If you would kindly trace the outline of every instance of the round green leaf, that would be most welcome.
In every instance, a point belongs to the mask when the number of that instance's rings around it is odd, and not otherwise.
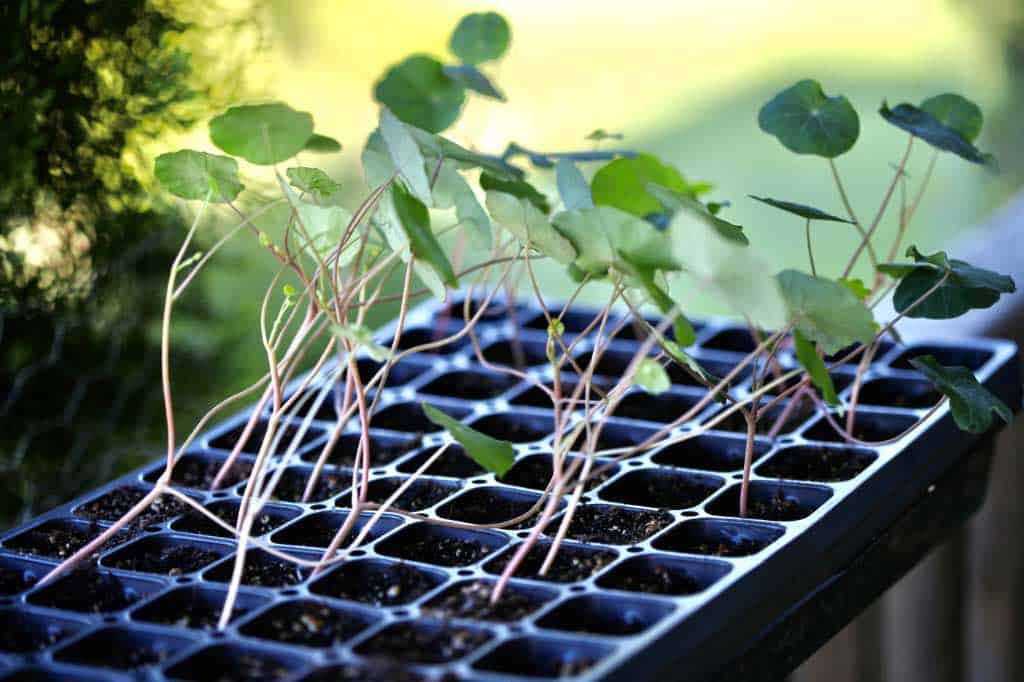
[[[286,173],[290,184],[294,187],[313,196],[319,200],[324,200],[335,194],[340,188],[339,184],[332,179],[323,171],[317,168],[305,167],[293,167],[287,169]]]
[[[927,111],[904,102],[890,109],[884,100],[878,112],[885,120],[938,149],[951,152],[971,162],[987,166],[995,166],[995,161],[991,154],[984,153],[979,150],[956,130],[946,125]]]
[[[849,101],[843,96],[827,97],[817,81],[806,79],[784,90],[762,107],[758,119],[760,128],[765,132],[774,136],[788,149],[798,154],[810,154],[828,158],[834,158],[848,151],[855,143],[859,135],[859,118]]]
[[[207,200],[216,203],[221,203],[233,200],[245,188],[238,180],[238,164],[233,158],[192,150],[179,151],[160,155],[155,161],[155,175],[164,188],[176,196],[189,200]]]
[[[341,143],[335,139],[321,134],[313,134],[306,142],[304,149],[314,153],[334,153],[339,152],[343,149]]]
[[[465,99],[465,89],[444,73],[443,65],[433,58],[423,55],[414,55],[389,69],[385,75],[375,86],[374,96],[377,101],[387,106],[402,121],[431,132],[439,132],[449,127],[457,118]]]
[[[654,395],[658,395],[668,390],[671,386],[671,382],[665,369],[658,361],[653,358],[648,357],[641,360],[638,365],[633,378],[633,384],[642,388],[649,393]]]
[[[826,354],[832,354],[856,342],[867,344],[874,338],[874,320],[870,311],[850,289],[836,282],[790,269],[778,273],[777,280],[791,315],[791,321],[807,340],[816,342]]]
[[[280,101],[267,104],[238,106],[230,108],[210,122],[210,137],[216,146],[231,155],[241,157],[257,165],[271,165],[291,158],[304,149],[313,134],[313,118],[309,113],[296,111]]]
[[[920,109],[930,114],[941,123],[956,132],[968,142],[972,142],[979,136],[983,123],[983,115],[981,109],[973,102],[959,95],[952,93],[947,93],[929,98],[922,102]]]
[[[498,59],[505,53],[510,43],[511,33],[509,25],[502,16],[494,12],[467,14],[458,24],[451,37],[449,46],[452,53],[466,64],[474,65],[491,60]]]
[[[648,191],[647,183],[654,183],[682,195],[692,197],[696,196],[693,189],[675,168],[663,163],[653,155],[641,154],[631,158],[621,158],[610,162],[597,171],[591,182],[591,191],[594,204],[612,206],[639,217],[662,211],[662,203]]]

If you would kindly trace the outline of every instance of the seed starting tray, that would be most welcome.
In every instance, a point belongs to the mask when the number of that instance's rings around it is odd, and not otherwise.
[[[168,496],[103,549],[94,564],[40,588],[34,582],[136,502],[162,471],[162,460],[0,535],[0,678],[7,680],[217,679],[346,680],[482,680],[571,677],[585,680],[710,679],[788,608],[851,560],[978,439],[957,429],[945,404],[916,432],[892,444],[871,448],[845,445],[821,417],[796,411],[773,442],[759,435],[750,492],[754,518],[736,518],[746,429],[742,419],[727,419],[703,436],[607,464],[589,488],[550,577],[536,576],[541,553],[530,554],[497,609],[486,608],[486,592],[528,530],[463,530],[385,513],[350,559],[312,579],[307,571],[251,548],[236,609],[226,631],[214,629],[230,576],[234,548],[224,532]],[[425,401],[483,432],[515,442],[516,464],[501,480],[482,470],[453,445],[398,502],[425,517],[492,524],[521,514],[536,501],[550,476],[552,416],[544,394],[531,384],[482,368],[465,337],[453,346],[403,359],[393,368],[371,424],[371,500],[384,501],[448,436],[426,419],[419,405]],[[943,364],[966,365],[1008,405],[1020,407],[1017,348],[1007,341],[884,343],[863,383],[855,428],[867,441],[887,440],[922,418],[939,397],[907,361],[930,352]],[[310,503],[299,504],[303,482],[333,427],[333,409],[326,400],[303,433],[303,419],[292,420],[278,451],[293,443],[278,490],[253,529],[259,540],[300,557],[317,558],[346,516],[358,423],[346,424]],[[224,488],[210,491],[209,481],[240,435],[248,410],[205,432],[174,470],[177,486],[225,519],[233,518],[259,438],[251,438]],[[525,364],[533,378],[551,380],[545,350],[547,321],[536,307],[491,304],[476,330],[487,360],[497,364]],[[705,392],[682,372],[672,370],[673,388],[656,397],[634,387],[605,425],[598,449],[633,446],[696,403]],[[747,331],[725,320],[700,323],[693,353],[712,373],[723,375],[754,347]],[[411,312],[399,347],[412,347],[459,329],[462,303],[448,311],[428,305]],[[621,377],[639,342],[629,324],[598,363],[599,376]],[[577,307],[563,318],[568,340],[584,329],[596,311]],[[837,387],[848,393],[856,367],[849,364],[832,372]],[[683,434],[723,409],[713,400],[695,421],[674,431]],[[586,363],[594,339],[583,338],[573,356]],[[365,357],[359,363],[365,381],[378,366]],[[796,366],[790,351],[782,352],[783,367]]]

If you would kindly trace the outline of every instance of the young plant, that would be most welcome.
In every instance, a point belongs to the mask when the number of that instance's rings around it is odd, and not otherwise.
[[[487,525],[432,519],[427,522],[462,527],[511,527],[529,520],[532,528],[508,563],[491,596],[496,601],[567,497],[568,503],[539,570],[549,571],[579,507],[584,489],[613,461],[693,438],[734,417],[746,423],[747,441],[738,515],[749,515],[749,483],[756,433],[774,438],[798,408],[819,411],[844,441],[863,444],[855,419],[860,382],[882,340],[903,317],[948,318],[991,305],[1015,288],[1011,279],[946,256],[907,249],[905,261],[894,261],[941,150],[985,166],[993,162],[972,145],[981,124],[980,111],[962,96],[945,95],[879,112],[908,133],[906,149],[870,223],[860,222],[834,161],[853,146],[860,132],[859,116],[844,97],[826,95],[817,81],[803,80],[781,92],[760,110],[759,125],[794,153],[823,158],[834,178],[846,218],[785,199],[753,198],[803,219],[810,273],[792,269],[775,274],[751,247],[744,228],[720,216],[729,203],[707,201],[712,185],[692,181],[656,156],[619,150],[537,152],[511,141],[501,156],[476,152],[438,134],[456,121],[468,95],[505,99],[484,70],[507,50],[511,32],[499,14],[466,16],[452,35],[453,65],[419,54],[391,67],[373,91],[381,105],[379,125],[361,151],[368,194],[351,212],[339,204],[339,182],[305,161],[311,153],[340,151],[340,143],[316,132],[312,116],[279,102],[232,107],[210,122],[211,141],[225,156],[187,149],[157,158],[156,175],[168,192],[201,205],[169,273],[163,328],[163,383],[168,431],[165,469],[146,497],[110,528],[55,569],[44,582],[84,561],[162,495],[173,495],[236,537],[237,552],[220,626],[226,625],[251,546],[317,572],[346,559],[367,537],[384,512],[412,515],[416,509],[402,509],[403,495],[450,445],[438,447],[416,472],[383,497],[369,495],[374,454],[370,430],[387,380],[401,360],[418,352],[470,344],[481,366],[534,384],[551,402],[554,437],[551,478],[535,506],[513,519]],[[228,240],[245,233],[276,259],[278,270],[263,293],[259,329],[268,372],[249,387],[217,404],[182,441],[175,428],[168,349],[174,304]],[[344,432],[356,432],[348,516],[318,561],[309,561],[278,550],[252,536],[253,524],[278,487],[313,419],[333,415],[334,426],[303,487],[302,502],[312,499]],[[177,488],[174,469],[198,433],[223,409],[253,394],[260,395],[230,454],[210,481],[214,489],[228,480],[246,449],[257,446],[235,524],[222,522]],[[655,396],[669,388],[668,367],[707,388],[702,398],[636,446],[603,447],[602,431],[634,386]],[[491,362],[479,344],[477,324],[493,314],[507,315],[517,330],[515,295],[531,298],[546,312],[550,385],[525,372],[521,345],[512,367]],[[713,294],[750,328],[753,349],[719,378],[685,350],[697,339],[686,309],[696,294]],[[993,412],[1008,421],[1011,413],[964,368],[944,367],[928,356],[913,363],[947,398],[958,426],[975,433],[991,428]],[[502,477],[514,463],[513,445],[474,429],[426,402],[422,413],[483,468]],[[851,225],[861,239],[841,272],[822,272],[815,264],[811,220]],[[430,339],[414,341],[403,335],[410,306],[433,297],[446,303],[445,314]],[[600,282],[609,291],[599,312],[571,336],[565,322],[580,294]],[[234,223],[206,253],[188,255],[202,218],[212,208]],[[541,262],[564,269],[572,292],[561,306],[548,302],[534,271]],[[625,329],[640,341],[618,377],[599,376],[602,359]],[[899,187],[898,233],[885,261],[878,259],[877,231]],[[365,325],[376,306],[398,303],[393,336],[383,343]],[[905,169],[916,142],[934,147],[929,170],[913,193]],[[275,192],[246,189],[239,177],[240,161],[270,169]],[[832,382],[832,368],[860,359],[850,398],[843,404]],[[533,185],[521,158],[538,174],[552,173],[559,197],[550,197]],[[876,321],[874,309],[892,291],[897,314],[892,320]],[[872,264],[871,283],[850,277],[864,252]],[[791,345],[802,368],[785,370],[778,353]],[[720,409],[697,427],[690,422],[714,401]],[[583,359],[575,352],[584,337],[592,344]],[[588,183],[581,164],[600,164]],[[362,511],[373,517],[351,537]],[[309,358],[313,367],[301,380],[294,379]],[[595,131],[592,141],[622,137]],[[645,306],[659,311],[653,322],[642,313]],[[463,289],[459,305],[449,298],[455,289]],[[736,388],[749,373],[750,388]]]

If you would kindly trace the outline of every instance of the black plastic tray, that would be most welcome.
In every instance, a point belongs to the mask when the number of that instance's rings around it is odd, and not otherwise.
[[[529,616],[513,622],[449,619],[430,608],[442,596],[471,580],[496,578],[495,566],[527,532],[520,530],[468,531],[438,527],[388,513],[352,559],[313,580],[293,571],[278,585],[244,585],[235,617],[225,633],[173,622],[204,605],[217,614],[234,547],[209,527],[180,515],[138,525],[100,555],[98,567],[40,588],[30,586],[59,559],[25,553],[33,529],[60,527],[92,535],[108,522],[82,519],[81,507],[120,488],[143,490],[163,469],[160,461],[0,535],[0,611],[9,647],[20,636],[29,651],[0,653],[0,677],[10,671],[12,679],[208,679],[245,670],[262,679],[502,679],[516,677],[640,680],[659,677],[669,668],[677,679],[705,680],[824,579],[845,566],[978,440],[957,429],[945,405],[909,437],[880,448],[850,448],[830,437],[819,416],[799,423],[757,449],[752,488],[754,498],[779,491],[805,515],[789,522],[735,519],[744,437],[742,431],[716,430],[680,446],[667,446],[621,462],[584,500],[642,513],[650,485],[680,477],[707,490],[699,499],[681,499],[663,512],[661,529],[637,545],[567,542],[562,556],[583,556],[601,567],[584,579],[566,584],[520,577],[512,581],[512,592],[538,607]],[[407,476],[445,436],[417,413],[424,400],[500,438],[516,424],[517,467],[500,482],[455,453],[441,459],[423,480],[438,484],[430,506],[419,510],[425,517],[457,516],[462,498],[529,504],[539,492],[521,485],[550,447],[550,413],[540,408],[528,382],[451,382],[451,372],[481,372],[467,343],[455,352],[410,357],[395,368],[372,424],[377,456],[374,479]],[[885,345],[866,376],[859,413],[884,439],[923,417],[929,405],[928,388],[905,361],[914,353],[931,352],[943,363],[970,366],[984,384],[1016,409],[1020,404],[1017,347],[1004,341],[934,342]],[[347,511],[347,484],[339,485],[311,503],[277,502],[268,507],[264,540],[312,559]],[[265,624],[276,617],[295,620],[312,599],[339,618],[340,640],[328,646],[307,647],[266,640]],[[810,446],[830,448],[850,464],[848,481],[779,480],[772,466]],[[750,346],[749,334],[727,321],[701,323],[693,353],[715,372],[736,362]],[[193,546],[208,565],[173,576],[113,568],[124,558],[155,556],[161,548],[179,545]],[[394,661],[376,655],[378,643],[408,626],[435,640],[438,661]],[[677,414],[703,395],[702,389],[680,384],[656,399],[638,392],[623,407],[631,417]],[[531,374],[545,377],[545,320],[536,308],[520,305],[515,312]],[[191,462],[223,459],[247,410],[209,430],[185,456]],[[458,566],[437,565],[423,549],[437,537],[477,541],[481,557]],[[509,358],[512,327],[507,315],[488,312],[477,333],[489,358]],[[439,326],[458,324],[426,305],[410,315],[402,345],[422,343]],[[606,420],[607,439],[620,444],[638,443],[658,422],[615,417]],[[287,466],[307,467],[327,438],[331,421],[314,420]],[[352,588],[380,578],[398,585],[379,606],[343,597]],[[83,583],[98,580],[120,587],[121,597],[101,606],[80,603]],[[211,509],[238,504],[241,480],[219,490],[188,489]],[[749,541],[750,555],[725,558],[702,555],[704,543]],[[616,377],[636,342],[616,340],[600,368]],[[637,592],[635,581],[653,575],[678,594]],[[588,321],[593,311],[580,308],[564,320],[568,335]],[[384,464],[380,454],[393,445],[397,449],[420,445]],[[114,652],[131,654],[117,671],[110,668]],[[853,376],[853,366],[835,372],[839,383]],[[584,339],[578,353],[585,356],[592,344]],[[719,408],[711,406],[697,420],[707,419]],[[347,469],[328,469],[347,481]]]

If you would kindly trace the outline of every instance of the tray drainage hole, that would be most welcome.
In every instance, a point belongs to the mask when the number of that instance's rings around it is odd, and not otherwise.
[[[113,615],[106,615],[108,616],[104,616],[103,621],[106,623],[115,623],[119,620],[117,616]]]
[[[349,556],[354,557],[361,557],[366,555],[366,554],[365,550],[357,549],[350,552],[349,551]]]
[[[318,503],[311,505],[310,509],[315,511],[319,511],[323,510],[327,508],[327,505],[326,505],[322,503]]]
[[[393,616],[400,618],[408,617],[410,614],[409,610],[401,609],[393,612]]]
[[[283,596],[291,597],[299,595],[299,591],[295,589],[287,589],[280,591]]]
[[[13,599],[4,597],[6,598],[0,598],[0,606],[10,606],[14,604],[15,603]]]
[[[628,547],[626,551],[630,553],[638,553],[643,551],[644,550],[640,547],[636,546],[630,546],[632,547]]]
[[[464,577],[473,575],[473,571],[468,569],[462,569],[457,572],[458,575]]]
[[[627,465],[630,466],[635,467],[640,466],[645,463],[644,462],[636,460],[631,460],[627,462]]]
[[[144,528],[145,531],[149,533],[154,533],[159,532],[163,529],[158,525],[149,525]]]
[[[515,534],[520,538],[525,538],[529,537],[530,533],[529,531],[521,531]]]
[[[189,576],[181,576],[177,578],[177,584],[188,584],[193,582],[193,578]]]
[[[216,639],[223,639],[227,633],[221,630],[213,630],[208,633],[211,638]]]
[[[508,629],[510,633],[517,634],[521,633],[524,631],[522,627],[517,625],[511,625]]]
[[[471,481],[471,483],[479,485],[483,485],[487,483],[486,479],[475,479]]]
[[[681,515],[685,517],[695,517],[699,515],[699,513],[695,511],[689,510],[685,511],[683,511]]]
[[[581,585],[572,585],[574,586],[570,586],[569,591],[577,593],[585,591],[585,587]]]
[[[228,497],[230,493],[227,491],[216,491],[212,493],[212,497],[220,499]]]

